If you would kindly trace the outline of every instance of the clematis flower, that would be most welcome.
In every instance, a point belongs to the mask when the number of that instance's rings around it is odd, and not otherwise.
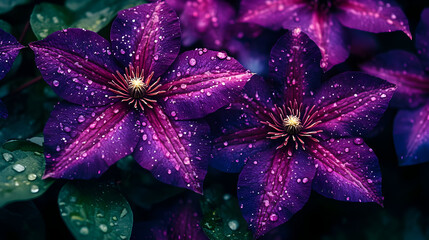
[[[12,66],[15,59],[18,55],[20,49],[24,48],[12,35],[0,29],[0,79],[3,79],[7,73],[8,73]],[[0,100],[0,116],[1,118],[5,118],[8,116],[6,107]]]
[[[376,33],[382,32],[401,31],[405,33],[411,38],[407,19],[403,12],[395,3],[382,0],[287,0],[243,0],[241,4],[240,17],[240,21],[244,22],[255,23],[269,28],[276,29],[282,28],[289,29],[300,28],[319,46],[322,56],[321,67],[325,69],[329,69],[333,66],[346,60],[349,54],[347,43],[345,36],[345,27]]]
[[[44,129],[46,166],[45,178],[87,179],[99,176],[111,165],[125,156],[131,154],[141,166],[151,171],[156,178],[165,183],[187,188],[200,193],[206,172],[210,147],[207,135],[209,131],[207,124],[201,120],[194,120],[214,111],[227,104],[239,93],[252,74],[244,69],[238,62],[222,53],[201,49],[186,52],[178,56],[180,45],[180,28],[178,19],[174,11],[164,2],[142,5],[121,11],[113,22],[110,36],[111,43],[93,32],[80,29],[67,29],[52,34],[43,40],[29,44],[36,56],[36,63],[45,80],[64,101],[60,102],[53,111]]]
[[[361,68],[370,74],[384,79],[397,85],[398,89],[393,98],[392,105],[403,109],[399,111],[395,119],[393,132],[396,151],[398,155],[400,165],[405,166],[429,161],[428,153],[429,145],[429,47],[429,9],[425,9],[422,13],[420,22],[416,31],[416,47],[418,56],[402,50],[395,50],[378,55],[371,61],[363,65]]]
[[[394,85],[380,79],[358,72],[348,72],[337,75],[321,85],[320,52],[315,44],[296,28],[292,33],[286,33],[276,44],[271,51],[270,72],[270,82],[255,76],[245,87],[243,97],[238,103],[232,104],[226,112],[216,113],[227,117],[216,122],[222,126],[223,135],[215,139],[214,157],[211,164],[218,169],[229,172],[240,172],[238,183],[238,196],[244,217],[257,238],[288,220],[306,204],[312,189],[326,197],[344,201],[359,202],[374,202],[381,205],[383,200],[381,190],[381,175],[377,157],[361,138],[375,126],[387,107],[395,89]]]

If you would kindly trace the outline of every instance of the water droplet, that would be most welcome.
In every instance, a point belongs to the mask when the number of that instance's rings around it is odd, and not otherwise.
[[[234,231],[238,229],[239,227],[239,222],[235,220],[232,220],[228,222],[228,225],[230,229]]]
[[[19,173],[24,171],[25,170],[25,166],[24,166],[20,164],[16,164],[11,167],[17,172],[19,172]]]
[[[79,123],[81,123],[85,121],[85,117],[83,115],[79,115],[78,119],[77,119]]]
[[[225,59],[227,56],[227,54],[223,52],[218,52],[216,56],[220,59]]]
[[[34,181],[37,177],[37,175],[33,173],[29,174],[28,173],[27,179],[30,181]]]
[[[9,153],[3,153],[3,157],[6,162],[8,162],[12,160],[13,159],[13,155]]]
[[[100,230],[105,233],[108,231],[108,227],[104,224],[100,224],[99,227]]]
[[[195,58],[193,58],[189,59],[189,62],[188,62],[190,66],[195,66],[196,64],[197,63]]]
[[[121,211],[120,218],[122,218],[126,216],[128,212],[126,208],[125,208]]]
[[[357,145],[362,145],[364,141],[363,140],[362,138],[355,138],[353,142]]]
[[[190,160],[189,157],[185,157],[183,162],[185,165],[189,165],[190,164]]]
[[[59,81],[55,80],[54,79],[53,84],[56,88],[57,87],[59,86]]]
[[[89,233],[89,229],[86,227],[82,227],[79,232],[80,232],[80,234],[84,235],[88,235]]]
[[[274,222],[278,220],[278,216],[277,215],[273,213],[274,214],[271,214],[269,218],[271,222],[272,221]]]
[[[39,192],[39,187],[36,185],[32,185],[30,189],[31,193],[35,193]]]

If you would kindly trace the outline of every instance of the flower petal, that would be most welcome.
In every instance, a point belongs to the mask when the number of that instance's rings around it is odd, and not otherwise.
[[[172,8],[163,1],[157,1],[159,2],[140,5],[136,7],[123,10],[118,13],[118,17],[113,22],[110,35],[115,57],[125,66],[133,65],[134,67],[144,71],[146,76],[153,72],[155,79],[165,72],[177,56],[180,49],[180,27],[178,17]]]
[[[243,216],[249,224],[249,228],[254,232],[256,237],[260,236],[279,225],[287,221],[298,211],[304,206],[310,196],[311,188],[311,182],[316,171],[313,160],[304,152],[300,151],[296,151],[292,157],[287,156],[286,151],[280,150],[273,149],[257,153],[245,166],[239,177],[238,184],[238,196],[242,209]]]
[[[24,48],[12,35],[0,29],[0,79],[2,79],[9,71],[12,66],[15,59],[18,55],[20,49]]]
[[[363,70],[370,74],[388,81],[396,85],[397,89],[392,100],[393,105],[401,107],[415,107],[426,102],[429,95],[429,76],[425,74],[423,67],[418,58],[414,54],[401,50],[394,50],[386,53],[380,54],[370,61],[361,66]]]
[[[412,38],[409,28],[408,21],[405,15],[399,6],[395,3],[390,1],[368,0],[347,0],[345,1],[339,2],[337,7],[338,11],[336,15],[341,23],[342,24],[347,27],[370,32],[378,33],[382,32],[403,31],[410,38]]]
[[[167,91],[160,95],[163,99],[162,103],[165,107],[168,114],[179,120],[199,118],[211,113],[228,104],[238,97],[245,84],[249,81],[253,74],[246,70],[239,62],[222,52],[209,51],[204,49],[188,51],[180,55],[177,60],[166,74],[161,78],[162,87],[159,89]]]
[[[383,200],[381,189],[381,173],[377,157],[373,152],[364,142],[362,138],[347,138],[345,139],[331,139],[312,144],[309,154],[314,158],[317,167],[317,171],[313,181],[313,190],[327,197],[342,201],[363,202],[375,202],[381,205]]]
[[[36,63],[44,79],[53,89],[59,96],[70,102],[87,106],[97,106],[104,105],[110,102],[109,96],[114,94],[108,88],[109,83],[113,78],[112,74],[120,69],[111,55],[110,43],[97,34],[93,32],[80,29],[66,29],[54,33],[45,38],[44,40],[30,43],[30,47],[34,51]]]
[[[312,6],[297,9],[294,15],[298,17],[291,18],[287,21],[283,22],[283,28],[291,30],[297,28],[301,29],[305,33],[316,43],[320,50],[322,55],[322,60],[320,65],[324,70],[328,70],[335,65],[344,62],[347,58],[349,54],[348,46],[346,44],[346,39],[343,27],[334,15],[326,12],[321,12],[314,10]],[[297,22],[296,18],[300,19]]]
[[[270,71],[270,75],[280,87],[283,91],[283,95],[285,100],[295,99],[299,103],[301,103],[304,96],[310,96],[310,91],[317,87],[319,87],[321,79],[322,71],[320,67],[320,63],[321,57],[320,52],[316,44],[308,38],[309,37],[300,31],[300,30],[296,29],[282,36],[274,46],[271,52]]]
[[[385,81],[360,72],[346,72],[335,76],[322,85],[315,97],[314,105],[318,108],[318,115],[315,121],[321,121],[318,127],[324,130],[325,134],[335,136],[360,136],[368,134],[376,125],[388,106],[390,100],[395,90],[395,86]]]
[[[142,125],[142,137],[139,142],[134,153],[134,157],[139,164],[146,169],[150,170],[155,178],[165,183],[180,187],[188,188],[198,193],[202,193],[202,188],[208,165],[210,150],[210,141],[208,135],[209,131],[209,126],[202,121],[172,121],[164,112],[160,106],[154,105],[154,109],[147,109],[141,117]]]
[[[193,44],[199,39],[203,40],[204,46],[213,49],[221,49],[224,45],[225,42],[228,37],[228,30],[231,25],[235,15],[235,11],[230,4],[225,2],[222,0],[207,0],[203,1],[199,0],[191,0],[186,2],[183,13],[180,16],[183,30],[182,35],[182,41],[185,46],[189,46]]]
[[[429,102],[427,104],[416,110],[402,110],[398,112],[394,122],[394,129],[393,133],[395,146],[399,160],[399,165],[403,166],[421,163],[429,161],[428,153],[429,151]]]
[[[132,110],[129,106],[124,103],[117,103],[106,106],[85,108],[81,106],[72,104],[65,102],[61,102],[52,112],[44,130],[45,144],[46,170],[44,178],[52,177],[56,178],[79,179],[87,179],[100,176],[107,168],[118,160],[130,154],[141,136],[138,130],[138,114]]]
[[[282,22],[288,20],[292,20],[292,18],[297,18],[296,14],[294,15],[297,9],[303,8],[307,7],[307,1],[303,0],[275,0],[271,1],[251,0],[242,0],[240,6],[240,16],[239,21],[243,22],[254,23],[276,30],[282,27]]]
[[[421,15],[421,19],[417,27],[416,32],[416,41],[415,43],[417,51],[420,57],[425,68],[425,70],[429,72],[429,8],[427,8],[422,11]]]

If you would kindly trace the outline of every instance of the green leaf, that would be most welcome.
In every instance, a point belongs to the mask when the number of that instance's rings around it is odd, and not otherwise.
[[[153,204],[159,203],[183,192],[184,192],[184,189],[165,184],[155,179],[149,171],[142,168],[130,155],[118,161],[117,166],[121,171],[121,181],[119,186],[126,196],[135,204],[140,207],[147,209],[151,208]]]
[[[130,239],[133,222],[133,214],[129,204],[119,191],[110,184],[100,183],[97,181],[76,181],[74,182],[68,182],[60,191],[58,199],[58,203],[62,218],[73,235],[77,240],[108,239]]]
[[[47,3],[42,3],[35,6],[32,13],[30,17],[30,23],[33,31],[38,39],[40,40],[46,37],[50,34],[56,31],[64,29],[69,27],[72,21],[72,13],[64,7],[55,4]]]
[[[67,28],[83,28],[91,31],[98,32],[116,17],[118,11],[145,3],[145,1],[139,0],[124,0],[120,1],[114,0],[98,0],[92,1],[86,0],[82,1],[74,0],[66,0],[65,7],[48,3],[44,3],[37,5],[34,9],[30,19],[30,23],[34,32],[39,40],[44,38],[53,32]]]
[[[14,8],[15,6],[25,4],[30,2],[30,0],[1,0],[0,3],[0,14],[2,14],[8,12]]]
[[[52,180],[41,180],[45,169],[45,161],[42,150],[40,146],[26,141],[16,141],[13,143],[6,143],[0,150],[0,207],[11,202],[36,198],[37,197],[43,194],[52,183]]]
[[[6,32],[11,33],[11,29],[12,29],[10,24],[2,20],[0,20],[0,29],[4,30]]]
[[[252,233],[248,230],[246,220],[242,217],[237,198],[224,192],[221,186],[213,186],[205,191],[201,201],[201,205],[203,216],[201,223],[203,230],[208,237],[213,240],[221,240],[226,239],[241,240],[252,239]]]

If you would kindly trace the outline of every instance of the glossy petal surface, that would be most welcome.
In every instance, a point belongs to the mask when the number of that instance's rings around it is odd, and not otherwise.
[[[238,97],[243,87],[253,75],[242,66],[239,62],[222,52],[209,51],[205,49],[190,51],[181,54],[166,74],[162,76],[161,83],[164,85],[159,89],[167,91],[159,96],[163,99],[162,103],[165,107],[168,114],[176,119],[188,119],[199,118],[211,113],[228,104]]]
[[[315,43],[309,39],[307,35],[298,30],[294,30],[282,36],[274,46],[271,52],[271,59],[269,63],[271,76],[274,80],[283,90],[283,97],[288,101],[294,99],[301,104],[304,97],[310,97],[310,91],[319,86],[322,73],[320,66],[320,62],[321,58],[319,49]]]
[[[316,171],[313,160],[306,153],[299,151],[295,152],[292,157],[287,156],[286,151],[272,149],[257,153],[245,166],[239,177],[238,186],[238,196],[240,205],[242,205],[242,212],[244,217],[249,224],[250,229],[254,232],[256,237],[261,236],[273,228],[287,221],[298,211],[302,208],[309,198],[311,190],[311,182]]]
[[[10,34],[0,29],[0,79],[2,79],[9,71],[12,66],[15,59],[18,55],[20,49],[24,47]]]
[[[96,177],[101,175],[107,168],[118,160],[132,153],[138,141],[140,135],[138,129],[138,114],[132,110],[124,103],[117,103],[101,107],[92,107],[86,108],[65,102],[63,102],[55,107],[45,127],[44,131],[45,143],[46,171],[44,177],[75,179],[87,179]]]
[[[318,91],[315,97],[314,105],[318,107],[319,115],[316,119],[321,121],[319,128],[323,129],[326,134],[336,136],[359,136],[366,135],[376,125],[386,109],[395,90],[395,86],[383,80],[368,75],[363,73],[355,72],[347,72],[335,76],[321,86],[323,87]]]
[[[134,153],[134,157],[141,166],[151,171],[154,177],[165,183],[190,189],[198,193],[202,193],[202,186],[208,165],[210,150],[210,142],[208,137],[209,129],[208,125],[201,121],[172,121],[164,112],[160,106],[155,105],[154,109],[146,110],[143,116],[141,114],[142,135]]]
[[[425,8],[421,14],[421,18],[416,30],[416,42],[415,42],[418,53],[421,59],[426,71],[429,71],[429,8]]]
[[[30,46],[35,54],[35,61],[44,79],[59,96],[70,102],[82,105],[91,106],[99,106],[111,102],[109,96],[113,94],[108,89],[108,83],[113,79],[112,74],[120,69],[112,55],[109,42],[97,34],[93,32],[80,29],[66,29],[52,34],[43,40],[31,43]]]
[[[317,171],[313,181],[313,189],[319,193],[327,197],[342,201],[365,202],[375,202],[381,205],[383,200],[381,189],[381,173],[377,158],[371,149],[364,143],[362,138],[347,138],[343,139],[330,139],[313,145],[309,153],[314,159],[317,167]]]
[[[347,27],[370,32],[378,33],[382,32],[403,31],[408,37],[412,38],[409,28],[407,19],[400,7],[387,1],[367,0],[346,0],[337,4],[338,12],[336,15],[341,23],[342,24]]]
[[[408,52],[400,50],[394,50],[381,54],[377,55],[374,59],[362,65],[362,69],[368,73],[390,82],[397,86],[397,90],[394,95],[392,102],[395,106],[404,107],[415,107],[426,102],[429,95],[429,77],[425,72],[417,56]]]
[[[421,163],[429,161],[429,103],[420,108],[415,110],[402,110],[398,112],[394,122],[394,129],[393,133],[395,146],[398,156],[400,165],[403,166]]]
[[[112,43],[113,52],[116,58],[125,66],[132,64],[135,68],[144,69],[145,76],[149,75],[151,72],[155,72],[154,77],[156,78],[163,74],[168,68],[177,56],[180,49],[180,30],[179,21],[174,10],[163,1],[140,5],[136,7],[120,11],[117,18],[113,22],[110,36]]]

